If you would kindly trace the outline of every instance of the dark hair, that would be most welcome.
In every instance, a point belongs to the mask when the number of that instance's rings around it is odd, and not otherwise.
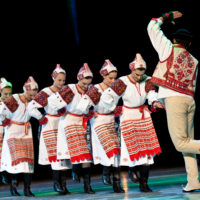
[[[185,39],[175,38],[174,38],[178,44],[179,44],[185,47],[185,49],[188,49],[190,47],[191,43],[191,41]]]
[[[138,69],[137,70],[141,71],[145,71],[147,69],[143,68],[137,68],[134,70]]]
[[[89,79],[93,79],[93,77],[91,76],[86,76],[88,77],[83,77],[88,80]]]

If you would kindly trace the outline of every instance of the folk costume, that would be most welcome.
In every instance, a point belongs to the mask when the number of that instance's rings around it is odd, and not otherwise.
[[[161,149],[157,137],[147,105],[144,104],[147,99],[150,106],[153,102],[157,101],[157,94],[155,91],[155,87],[150,83],[151,77],[144,75],[142,82],[133,82],[129,75],[121,77],[114,82],[111,87],[104,91],[101,97],[100,103],[106,110],[107,108],[107,113],[112,112],[115,110],[118,101],[122,96],[123,104],[122,114],[120,118],[121,140],[121,149],[120,166],[127,166],[131,167],[140,166],[140,172],[142,183],[140,184],[147,184],[149,168],[147,165],[154,164],[153,157],[161,152]],[[135,60],[128,66],[132,70],[142,68],[146,69],[146,63],[142,58],[140,54],[137,54]]]
[[[2,177],[2,181],[4,184],[8,184],[9,180],[8,177],[8,173],[6,171],[2,171],[1,166],[1,156],[2,150],[4,131],[4,127],[0,125],[0,172],[3,172],[1,173]],[[1,78],[0,83],[0,90],[1,92],[4,88],[8,88],[7,87],[12,89],[12,83],[8,82],[5,78]],[[2,100],[4,99],[0,98],[0,102],[4,101]]]
[[[15,196],[20,196],[16,189],[17,184],[17,174],[22,173],[24,174],[24,192],[25,196],[34,196],[30,190],[31,180],[32,175],[34,171],[34,154],[32,132],[31,125],[29,121],[31,117],[28,112],[27,107],[29,102],[23,100],[22,97],[23,94],[14,94],[11,98],[1,103],[0,108],[0,115],[5,134],[4,135],[3,145],[2,150],[1,169],[6,171],[11,174],[11,194]],[[38,86],[33,77],[29,77],[28,81],[25,83],[23,88],[25,93],[29,90],[37,90]]]
[[[65,170],[70,169],[72,164],[67,160],[60,160],[57,156],[58,148],[64,148],[63,144],[59,144],[57,139],[58,137],[58,129],[61,116],[58,111],[54,110],[49,106],[48,97],[55,93],[51,87],[47,87],[42,89],[30,103],[28,107],[29,114],[33,117],[39,120],[40,125],[42,125],[39,146],[39,164],[44,165],[51,165],[52,170],[53,174],[54,187],[55,191],[56,191],[62,194],[68,193],[66,186],[66,175]],[[58,63],[52,74],[53,81],[60,72],[66,74],[65,69],[64,71],[61,67]],[[40,108],[44,108],[45,116],[39,111]]]
[[[86,124],[85,116],[81,112],[77,110],[77,106],[81,99],[84,94],[80,90],[78,84],[68,84],[59,91],[49,97],[48,100],[50,106],[53,110],[57,111],[60,109],[66,108],[67,114],[63,116],[62,125],[64,129],[65,133],[65,138],[69,152],[71,163],[74,165],[82,164],[86,163],[87,164],[92,162],[92,155],[87,145],[86,136]],[[84,182],[84,188],[86,193],[93,193],[90,184],[90,167],[82,167]],[[78,81],[88,77],[94,77],[87,63],[84,64],[79,71],[77,77]],[[68,155],[64,155],[63,159],[68,158]]]
[[[94,107],[95,116],[90,120],[91,124],[92,138],[92,149],[93,161],[95,165],[99,164],[103,165],[103,183],[108,185],[112,185],[110,179],[109,173],[111,169],[110,166],[113,166],[113,187],[114,191],[119,192],[123,191],[120,185],[120,172],[119,168],[120,154],[120,148],[115,126],[115,112],[105,113],[104,107],[100,107],[99,104],[100,98],[104,90],[100,84],[96,84],[88,90],[81,100],[79,104],[77,109],[81,112],[85,114],[89,112],[90,107]],[[117,68],[108,60],[106,60],[100,71],[101,76],[105,76],[114,71],[117,72]]]
[[[196,158],[196,154],[200,154],[200,140],[194,140],[194,120],[195,106],[194,95],[196,87],[197,69],[198,60],[192,56],[188,50],[182,45],[178,44],[174,44],[166,37],[161,29],[163,22],[173,20],[173,12],[163,14],[163,21],[159,18],[153,18],[150,22],[147,29],[152,44],[159,56],[159,60],[152,77],[151,82],[159,86],[158,98],[164,102],[166,109],[168,126],[171,139],[177,151],[182,152],[184,158],[187,175],[187,184],[182,190],[186,192],[192,191],[200,188],[198,170]],[[176,33],[173,34],[173,38],[191,41],[192,37],[191,33],[185,29],[178,29]]]

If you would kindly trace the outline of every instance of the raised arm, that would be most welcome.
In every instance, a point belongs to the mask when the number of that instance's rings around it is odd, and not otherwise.
[[[169,57],[172,52],[172,48],[173,44],[172,43],[165,35],[161,29],[161,25],[166,21],[169,21],[173,23],[175,22],[173,20],[182,16],[182,13],[181,13],[177,11],[172,11],[168,13],[166,13],[162,16],[158,18],[153,18],[148,25],[147,29],[151,42],[153,46],[157,52],[159,56],[160,61],[164,61],[165,60]]]

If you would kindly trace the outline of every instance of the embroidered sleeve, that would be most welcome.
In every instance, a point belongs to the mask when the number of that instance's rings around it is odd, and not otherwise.
[[[12,96],[12,97],[5,101],[4,103],[6,106],[10,111],[11,113],[12,111],[12,113],[16,111],[19,105],[15,98]]]
[[[41,91],[36,95],[37,96],[33,99],[43,107],[45,107],[47,105],[48,101],[47,100],[49,96],[48,94],[43,91]]]
[[[88,95],[92,101],[94,105],[97,105],[99,102],[101,95],[101,94],[95,86],[92,86],[86,93],[86,95]]]
[[[121,79],[117,79],[111,86],[110,88],[119,96],[121,96],[125,90],[127,86],[126,85]]]
[[[157,87],[151,82],[151,79],[148,79],[145,83],[145,89],[146,93],[150,93],[148,92],[152,90],[157,91]]]
[[[74,94],[70,87],[68,86],[66,86],[58,92],[64,101],[68,104],[73,100]]]

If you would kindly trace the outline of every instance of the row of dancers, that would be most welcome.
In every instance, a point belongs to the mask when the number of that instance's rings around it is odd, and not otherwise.
[[[200,141],[194,140],[193,119],[195,109],[194,104],[194,95],[197,71],[196,67],[198,62],[187,50],[191,37],[190,32],[184,29],[178,30],[174,35],[173,43],[167,39],[160,27],[163,22],[173,20],[182,16],[180,12],[175,11],[165,14],[159,18],[153,18],[147,28],[150,39],[159,56],[160,60],[152,77],[146,75],[147,64],[138,52],[135,58],[129,65],[130,74],[117,78],[117,68],[107,58],[100,71],[103,81],[92,86],[93,74],[87,63],[83,64],[77,75],[78,82],[74,84],[65,84],[66,72],[58,63],[52,74],[53,84],[38,92],[38,85],[32,76],[23,86],[24,93],[11,95],[11,84],[2,78],[1,89],[2,96],[0,106],[1,136],[1,171],[7,171],[11,176],[10,190],[12,195],[20,195],[17,191],[17,173],[24,173],[24,196],[34,196],[30,189],[31,183],[31,177],[34,171],[34,152],[31,126],[29,122],[31,117],[37,118],[41,126],[41,132],[39,140],[39,158],[38,163],[42,165],[51,165],[53,177],[53,186],[55,191],[61,194],[69,194],[66,183],[66,170],[73,168],[73,180],[80,181],[80,175],[83,175],[84,192],[90,194],[95,193],[91,186],[91,163],[103,165],[103,184],[112,185],[115,193],[124,193],[120,183],[120,166],[129,166],[129,176],[135,183],[139,183],[139,187],[142,192],[152,192],[148,185],[149,166],[154,163],[154,157],[162,152],[151,118],[151,113],[160,109],[166,109],[169,131],[173,142],[177,150],[183,153],[188,178],[188,182],[182,191],[187,192],[200,189],[196,159],[196,154],[200,154]],[[91,137],[91,150],[87,143],[87,131],[90,123]],[[119,136],[115,126],[116,116],[120,119],[119,130]],[[123,107],[117,106],[121,97],[123,101]],[[4,98],[4,90],[10,90]],[[45,114],[40,112],[41,107],[45,110]],[[145,102],[147,101],[151,108],[151,112]],[[111,182],[110,174],[112,170],[113,177]]]

